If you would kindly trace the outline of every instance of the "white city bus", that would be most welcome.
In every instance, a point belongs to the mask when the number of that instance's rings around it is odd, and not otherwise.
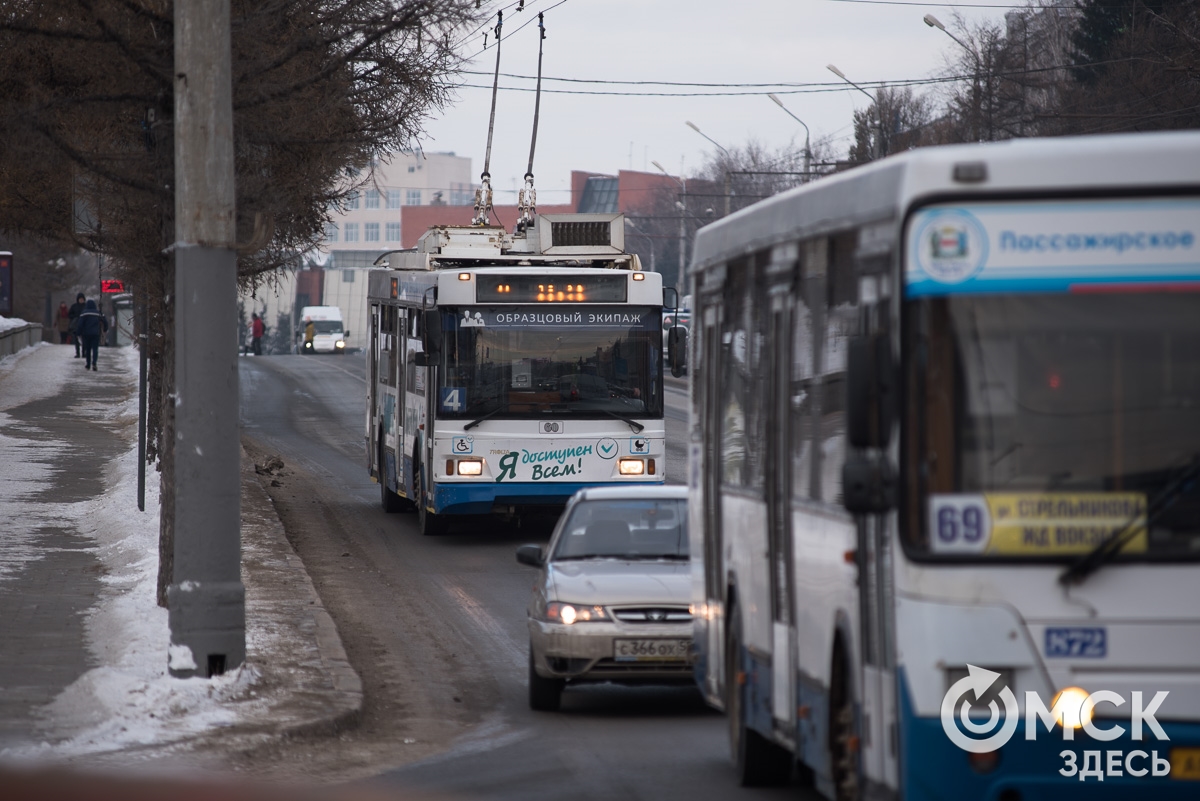
[[[663,288],[660,275],[642,270],[638,258],[623,251],[623,216],[611,214],[539,216],[529,228],[513,235],[496,226],[435,227],[425,234],[414,251],[392,254],[388,268],[369,272],[370,342],[368,352],[369,393],[366,438],[370,473],[381,485],[383,507],[390,512],[415,507],[423,534],[442,533],[453,516],[498,514],[507,517],[559,509],[580,487],[606,484],[661,483],[665,480],[662,337]],[[674,306],[674,289],[667,289],[668,309]]]
[[[1010,142],[917,150],[821,180],[757,204],[698,232],[694,255],[690,501],[697,680],[710,703],[726,711],[739,778],[746,784],[783,782],[795,768],[827,797],[929,799],[1197,798],[1200,790],[1200,293],[1200,133],[1175,133]]]

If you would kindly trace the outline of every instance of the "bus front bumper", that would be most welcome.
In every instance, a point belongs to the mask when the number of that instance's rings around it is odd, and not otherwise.
[[[556,507],[560,510],[575,492],[583,488],[602,486],[627,486],[634,484],[660,485],[664,482],[623,482],[584,482],[440,483],[436,485],[433,494],[433,506],[436,513],[471,515],[507,511],[511,508],[520,509],[541,507],[546,510]]]

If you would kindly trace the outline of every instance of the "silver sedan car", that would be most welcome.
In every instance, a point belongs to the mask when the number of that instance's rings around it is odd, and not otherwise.
[[[545,549],[534,544],[519,547],[517,561],[540,568],[528,610],[530,638],[529,697],[533,710],[557,710],[565,685],[586,682],[671,683],[692,681],[690,596],[686,488],[681,486],[587,488],[576,493],[566,507]]]

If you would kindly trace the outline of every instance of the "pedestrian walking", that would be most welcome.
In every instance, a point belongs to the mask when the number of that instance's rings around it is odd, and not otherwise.
[[[265,332],[265,326],[262,320],[257,313],[253,313],[251,330],[252,338],[252,353],[257,356],[262,356],[261,344],[261,340]]]
[[[55,320],[55,326],[58,332],[60,339],[60,344],[68,344],[70,340],[70,326],[71,320],[69,308],[65,302],[61,302]]]
[[[107,319],[100,313],[94,300],[87,300],[84,311],[80,314],[77,320],[77,337],[82,339],[82,345],[85,357],[85,369],[97,370],[99,342],[101,337],[108,329]]]
[[[81,342],[77,328],[79,315],[80,316],[86,308],[86,298],[83,293],[79,293],[74,304],[70,307],[68,312],[69,318],[68,325],[68,329],[75,346],[75,358],[81,357]]]

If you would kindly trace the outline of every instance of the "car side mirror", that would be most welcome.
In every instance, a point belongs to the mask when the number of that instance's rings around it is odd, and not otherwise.
[[[545,561],[543,555],[541,546],[534,544],[528,544],[517,547],[516,555],[517,561],[522,564],[535,567],[542,567]]]
[[[344,339],[348,339],[351,335],[350,331],[348,330],[347,330],[343,332],[343,337]]]

